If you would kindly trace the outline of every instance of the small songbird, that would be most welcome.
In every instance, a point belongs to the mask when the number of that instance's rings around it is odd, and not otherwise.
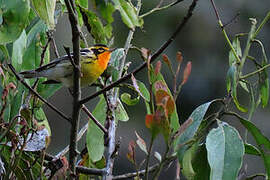
[[[112,53],[115,49],[109,49],[106,45],[98,44],[91,47],[82,49],[80,50],[81,68],[81,87],[84,87],[90,85],[95,82],[98,78],[106,69]],[[65,86],[69,88],[73,86],[73,66],[69,57],[66,55],[54,60],[49,63],[38,68],[34,70],[25,71],[20,73],[23,78],[29,78],[46,77],[48,80],[42,83],[46,84],[50,84],[61,83]],[[71,52],[71,56],[73,56],[72,54]]]

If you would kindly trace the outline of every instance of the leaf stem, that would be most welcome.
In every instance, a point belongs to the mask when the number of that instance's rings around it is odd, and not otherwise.
[[[185,0],[177,0],[169,4],[162,7],[156,7],[145,13],[139,16],[141,18],[142,18],[151,14],[157,11],[163,10],[173,6]]]
[[[146,159],[146,163],[145,174],[145,180],[149,180],[148,179],[149,171],[148,173],[149,169],[149,163],[151,155],[152,148],[154,140],[154,136],[152,134],[149,147],[148,152]]]

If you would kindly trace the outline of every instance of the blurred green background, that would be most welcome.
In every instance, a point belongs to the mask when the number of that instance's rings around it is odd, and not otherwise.
[[[179,82],[180,82],[184,66],[188,61],[192,61],[192,72],[188,81],[182,90],[177,100],[177,108],[181,123],[185,121],[191,113],[198,105],[216,98],[223,98],[226,94],[226,73],[228,69],[228,56],[229,48],[225,41],[217,22],[214,12],[209,1],[199,0],[198,4],[191,19],[183,30],[165,52],[174,63],[176,51],[181,51],[184,57],[184,61]],[[160,47],[163,42],[167,39],[176,28],[186,13],[189,5],[192,1],[184,1],[171,8],[157,12],[144,18],[144,29],[137,29],[132,44],[138,47],[144,47],[154,51]],[[218,0],[216,4],[221,17],[224,24],[232,20],[237,13],[241,14],[225,28],[231,40],[235,34],[243,32],[248,32],[250,28],[249,17],[256,18],[259,23],[270,9],[270,0],[264,0],[258,1],[250,0]],[[138,105],[129,107],[125,106],[129,115],[130,119],[127,123],[120,122],[118,125],[117,136],[117,140],[121,140],[119,155],[116,159],[115,164],[115,172],[119,174],[131,171],[135,171],[133,165],[127,161],[126,156],[129,141],[136,139],[134,131],[137,131],[145,141],[149,143],[150,135],[144,124],[144,118],[146,113],[143,100]],[[48,149],[50,153],[55,154],[64,148],[69,142],[69,124],[55,113],[49,109],[45,107],[52,131],[51,143]],[[65,54],[63,46],[67,46],[71,47],[71,29],[66,15],[59,18],[54,35],[58,49],[61,55]],[[50,102],[54,104],[67,114],[71,114],[72,110],[72,99],[66,88],[63,88],[50,98]],[[268,137],[270,137],[270,116],[269,105],[264,109],[260,108],[256,111],[252,120],[262,131]],[[123,47],[128,33],[128,29],[121,21],[119,14],[115,12],[115,20],[113,25],[114,43],[113,47]],[[263,165],[260,159],[255,158],[252,156],[246,156],[243,168],[247,164],[247,170],[248,174],[264,171]],[[258,37],[264,44],[268,58],[270,57],[270,24],[268,22],[260,33]],[[130,49],[127,60],[132,62],[130,70],[142,63],[140,56],[136,51]],[[146,12],[158,4],[159,0],[144,0],[141,12]],[[165,64],[163,64],[162,71],[170,88],[172,88],[172,78]],[[164,174],[160,179],[173,179],[175,175],[174,164]],[[162,153],[164,145],[162,136],[154,143],[154,149]],[[242,128],[235,118],[225,119],[229,123],[233,125],[242,132]],[[145,70],[136,75],[137,80],[146,81],[146,71]],[[86,96],[92,94],[96,88],[90,88],[88,89],[83,89],[83,95]],[[239,96],[242,103],[248,106],[248,100],[245,95],[240,93]],[[256,46],[251,54],[256,57],[262,57]],[[97,102],[97,98],[86,105],[92,110]],[[82,113],[81,126],[88,122],[86,116]],[[91,37],[84,28],[89,44],[92,42]],[[139,162],[144,158],[137,150]],[[85,138],[80,143],[81,149],[85,144]],[[249,73],[252,69],[247,66],[245,70]],[[164,5],[173,1],[164,0]],[[246,39],[242,38],[240,42],[244,44]],[[249,138],[249,141],[253,143],[253,139]]]

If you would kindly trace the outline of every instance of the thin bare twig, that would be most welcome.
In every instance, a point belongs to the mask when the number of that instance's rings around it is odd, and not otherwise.
[[[107,134],[108,133],[107,129],[105,129],[101,123],[97,120],[87,108],[85,105],[82,105],[82,109],[94,123],[102,130],[104,134]]]
[[[151,57],[151,62],[152,62],[157,59],[158,56],[174,41],[176,37],[181,31],[184,27],[191,17],[196,6],[198,0],[193,0],[192,4],[190,6],[186,16],[184,18],[181,22],[177,28],[174,32],[168,39]],[[93,94],[80,101],[81,104],[85,104],[86,103],[90,100],[107,91],[111,89],[130,78],[132,74],[134,75],[136,74],[146,67],[147,63],[147,62],[142,63],[139,67],[135,69],[131,72],[121,78],[113,83],[107,86]]]
[[[12,72],[15,76],[17,80],[21,82],[26,88],[43,102],[49,107],[53,110],[63,118],[69,122],[72,120],[68,117],[54,106],[47,101],[43,98],[33,89],[17,74],[13,66],[11,65],[13,64],[8,64],[8,65]]]
[[[87,130],[88,128],[88,123],[86,123],[80,130],[78,133],[77,137],[77,141],[79,141],[83,136]],[[63,150],[58,153],[57,154],[55,157],[58,158],[61,156],[64,156],[69,150],[69,146],[70,145],[66,146]]]

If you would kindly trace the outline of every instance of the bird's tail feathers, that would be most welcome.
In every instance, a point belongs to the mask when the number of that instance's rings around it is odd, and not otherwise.
[[[34,70],[29,70],[31,71],[26,71],[20,72],[20,75],[22,75],[22,77],[28,79],[28,78],[32,78],[41,77],[39,72],[38,72]]]

